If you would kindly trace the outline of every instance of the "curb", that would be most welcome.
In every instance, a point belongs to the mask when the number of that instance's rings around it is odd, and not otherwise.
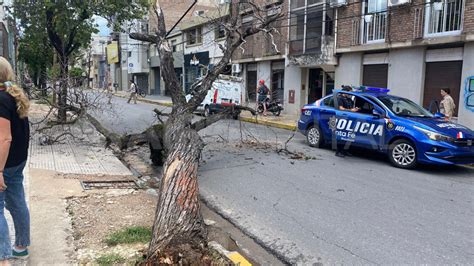
[[[253,117],[240,117],[240,119],[241,121],[248,122],[256,124],[264,125],[273,127],[278,128],[294,131],[296,130],[296,125],[287,124],[276,122],[271,121],[259,120],[257,118]]]
[[[257,124],[264,125],[272,127],[294,131],[297,129],[296,125],[287,124],[276,122],[271,121],[259,120],[257,118],[253,117],[240,117],[240,120],[246,122]],[[160,101],[151,100],[144,98],[138,98],[137,101],[146,103],[159,105],[167,107],[173,107],[173,103]],[[115,96],[127,99],[128,97],[126,96],[114,94]]]
[[[234,265],[247,266],[252,266],[252,264],[243,256],[240,253],[236,251],[230,251],[226,250],[223,246],[218,243],[214,241],[212,241],[207,244],[212,248],[222,255],[229,259]]]
[[[159,105],[167,107],[173,107],[173,103],[161,101],[151,100],[144,98],[137,98],[137,101],[152,104]],[[116,94],[112,94],[115,96],[126,99],[128,98],[127,96]]]

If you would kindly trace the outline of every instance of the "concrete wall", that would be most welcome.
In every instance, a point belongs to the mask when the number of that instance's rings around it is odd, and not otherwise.
[[[474,110],[470,110],[466,108],[465,104],[466,96],[465,82],[467,78],[474,75],[474,42],[469,42],[471,43],[466,43],[464,47],[463,62],[462,78],[460,98],[459,109],[458,118],[459,116],[459,123],[469,127],[469,128],[474,129]]]
[[[391,94],[404,97],[413,100],[414,102],[421,103],[422,99],[424,85],[425,71],[425,48],[412,48],[410,49],[391,50],[389,54],[388,86],[391,91]]]
[[[336,68],[335,75],[335,89],[340,89],[342,85],[352,85],[356,86],[361,85],[362,81],[362,67],[363,53],[349,53],[347,54],[343,54],[339,59],[339,63]]]
[[[304,74],[302,76],[303,69],[297,66],[290,66],[285,67],[285,75],[284,86],[285,90],[284,95],[284,113],[292,115],[298,115],[300,111],[302,104],[302,93],[301,89],[304,82],[302,82]],[[289,91],[294,89],[295,93],[295,103],[291,104],[289,102]]]
[[[202,43],[194,45],[185,45],[185,54],[188,54],[209,51],[210,64],[217,64],[219,58],[223,56],[222,50],[219,48],[219,44],[224,44],[224,40],[218,41],[220,42],[215,42],[215,31],[212,29],[213,25],[206,25],[202,27]]]
[[[271,71],[272,73],[271,66],[271,61],[264,61],[262,62],[258,62],[257,65],[257,84],[258,82],[258,81],[263,79],[265,82],[266,86],[270,88],[271,86]]]

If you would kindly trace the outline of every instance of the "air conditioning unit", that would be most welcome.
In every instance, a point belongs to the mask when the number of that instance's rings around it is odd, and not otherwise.
[[[232,64],[232,73],[240,73],[242,72],[242,68],[240,64]]]
[[[330,0],[330,7],[339,7],[346,6],[347,4],[347,0]]]
[[[388,6],[391,7],[396,6],[403,5],[411,3],[411,0],[388,0]]]

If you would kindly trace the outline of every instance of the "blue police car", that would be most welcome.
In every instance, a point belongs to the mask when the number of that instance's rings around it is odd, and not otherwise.
[[[315,147],[330,143],[362,147],[386,153],[394,166],[402,168],[414,168],[418,163],[431,164],[474,164],[474,132],[465,126],[445,121],[441,114],[432,114],[417,104],[407,99],[389,94],[387,89],[361,87],[353,91],[337,91],[333,94],[325,97],[312,104],[305,105],[301,112],[301,116],[298,125],[299,130],[306,135],[309,145]],[[351,108],[340,108],[343,96],[354,106]]]

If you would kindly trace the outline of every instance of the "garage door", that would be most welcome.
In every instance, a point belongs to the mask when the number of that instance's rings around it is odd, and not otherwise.
[[[424,92],[423,102],[423,106],[428,109],[431,103],[435,100],[439,102],[442,98],[440,94],[440,90],[444,88],[449,88],[451,91],[451,95],[456,105],[455,116],[457,116],[458,109],[459,103],[460,85],[462,72],[462,61],[452,61],[448,62],[436,62],[426,63],[425,85]]]
[[[374,87],[387,88],[388,80],[388,64],[375,64],[373,65],[364,65],[363,72],[363,85],[368,86]]]

